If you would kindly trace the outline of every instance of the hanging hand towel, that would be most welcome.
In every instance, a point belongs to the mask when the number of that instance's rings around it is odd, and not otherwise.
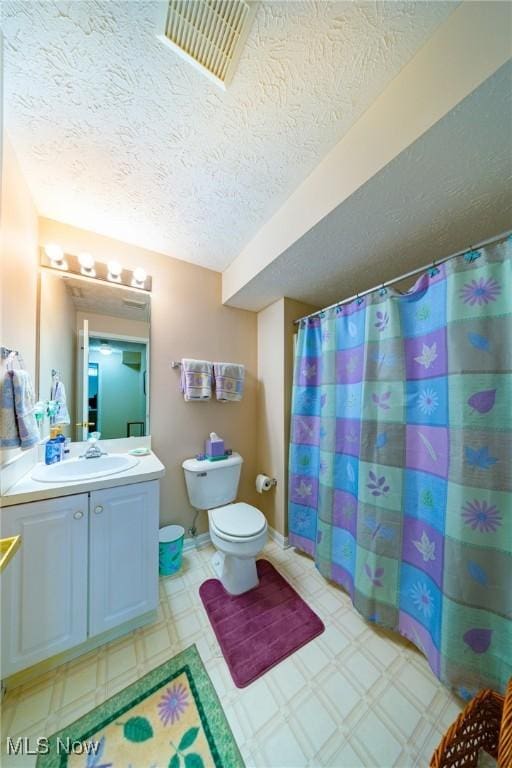
[[[34,413],[35,401],[30,376],[25,370],[16,370],[5,372],[2,382],[1,400],[2,406],[2,426],[0,442],[2,447],[13,447],[20,446],[23,450],[39,443],[40,436]]]
[[[14,391],[14,403],[19,436],[22,449],[30,447],[39,442],[40,436],[34,413],[35,409],[35,399],[31,379],[26,370],[16,369],[11,372]]]
[[[51,399],[57,403],[57,408],[54,415],[50,419],[50,424],[70,424],[70,418],[67,406],[67,401],[65,388],[63,382],[59,380],[55,380],[52,386],[51,395]]]
[[[245,366],[241,364],[218,362],[213,362],[216,393],[217,400],[225,402],[228,401],[240,401],[242,398],[244,385],[245,371]]]
[[[211,399],[212,383],[212,363],[204,360],[186,359],[182,359],[181,372],[181,386],[185,401],[203,401]]]
[[[0,385],[0,402],[1,406],[0,411],[0,447],[4,448],[17,447],[20,445],[20,441],[16,419],[14,403],[14,390],[12,377],[10,371],[6,370],[2,372],[2,379]]]

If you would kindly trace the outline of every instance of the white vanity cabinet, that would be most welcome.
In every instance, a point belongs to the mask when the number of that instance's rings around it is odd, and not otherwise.
[[[1,613],[2,657],[1,672],[4,677],[85,641],[87,636],[88,493],[54,499],[17,505],[1,510],[2,536],[21,535],[21,548],[1,576]]]
[[[158,524],[159,520],[158,497],[158,481],[144,483],[91,492],[90,499],[90,523],[89,628],[90,635],[99,634],[157,607],[158,599]]]
[[[3,678],[80,644],[157,608],[158,598],[158,557],[159,481],[154,480],[6,507],[0,512],[2,536],[21,535],[21,547],[1,577],[1,619],[2,647],[1,674]]]

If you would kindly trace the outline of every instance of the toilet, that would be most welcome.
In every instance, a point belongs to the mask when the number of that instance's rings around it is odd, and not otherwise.
[[[226,459],[215,461],[188,459],[182,462],[190,504],[198,510],[208,510],[209,528],[211,540],[216,549],[212,562],[215,574],[230,595],[239,595],[257,586],[259,582],[256,569],[256,558],[267,541],[267,520],[259,509],[243,502],[233,502],[236,498],[243,460],[239,454],[234,453]]]

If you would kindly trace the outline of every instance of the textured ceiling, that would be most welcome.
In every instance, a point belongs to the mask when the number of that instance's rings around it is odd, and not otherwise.
[[[225,93],[156,39],[155,31],[161,9],[158,2],[48,2],[2,1],[1,7],[5,44],[5,75],[6,123],[40,214],[222,271],[262,226],[455,8],[454,2],[261,2],[231,87]]]
[[[258,311],[280,297],[285,296],[323,307],[447,255],[512,228],[512,63],[507,63],[415,142],[263,270],[227,303],[234,306]]]
[[[66,287],[70,293],[75,308],[81,312],[97,314],[145,322],[150,322],[150,296],[137,291],[131,291],[120,287],[77,279],[63,275],[61,279],[65,280]]]

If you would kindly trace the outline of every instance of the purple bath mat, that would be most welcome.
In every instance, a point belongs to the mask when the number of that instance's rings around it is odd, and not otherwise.
[[[324,631],[324,624],[273,566],[267,560],[257,560],[257,570],[260,582],[257,588],[238,596],[229,596],[218,579],[209,579],[200,586],[199,593],[235,684],[239,688],[245,687],[274,666]]]

